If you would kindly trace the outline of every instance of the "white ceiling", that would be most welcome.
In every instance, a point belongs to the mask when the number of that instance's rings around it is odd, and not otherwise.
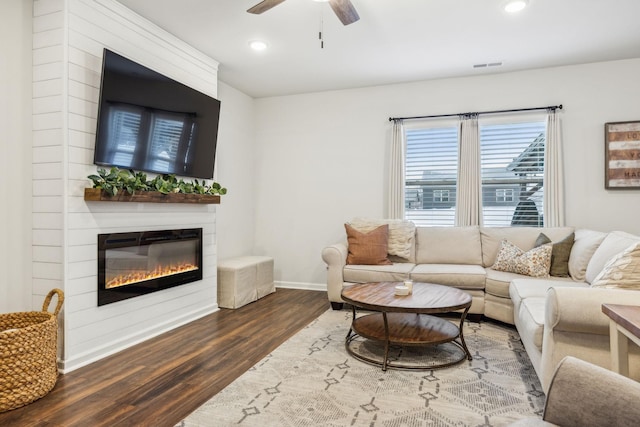
[[[640,0],[529,0],[529,7],[514,16],[503,11],[504,0],[351,0],[362,19],[346,27],[340,23],[327,3],[317,3],[311,0],[288,0],[261,15],[250,14],[245,11],[260,0],[117,0],[121,3],[220,62],[219,79],[253,97],[262,97],[397,83],[447,77],[464,76],[640,57]],[[247,45],[252,39],[266,40],[270,46],[265,52],[254,52]],[[499,67],[474,68],[473,64],[503,62]],[[324,48],[320,47],[318,36],[322,20]]]

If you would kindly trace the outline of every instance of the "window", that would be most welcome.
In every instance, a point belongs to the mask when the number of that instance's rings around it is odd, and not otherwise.
[[[457,174],[458,126],[454,125],[445,127],[406,129],[406,138],[405,203],[405,216],[418,225],[446,225],[453,226],[455,221],[455,201]]]
[[[109,110],[109,119],[108,123],[109,129],[109,141],[107,145],[109,151],[108,156],[112,158],[111,163],[131,166],[141,125],[142,115],[138,109],[122,106],[124,107],[113,108]]]
[[[480,134],[483,226],[543,226],[542,214],[544,161],[544,150],[546,130],[545,120],[528,120],[530,121],[479,125]],[[406,127],[405,217],[420,226],[455,226],[455,218],[459,135],[457,124],[449,125],[423,123],[421,127]]]
[[[450,190],[434,190],[433,193],[433,201],[436,202],[449,202],[450,192]]]
[[[496,193],[495,200],[498,203],[502,203],[513,202],[514,200],[514,190],[512,189],[496,189]]]
[[[480,125],[483,224],[487,226],[542,226],[543,179],[544,167],[544,146],[546,131],[545,121],[533,122]]]
[[[190,148],[191,143],[192,123],[185,121],[184,117],[180,117],[175,114],[163,113],[159,112],[152,115],[151,121],[150,142],[150,154],[147,160],[151,165],[152,170],[168,173],[175,169],[174,165],[180,157],[181,141],[185,133],[188,133],[188,142],[186,149]],[[188,157],[188,153],[183,153],[182,158]]]
[[[106,144],[107,158],[111,159],[109,163],[128,168],[150,170],[160,173],[185,173],[185,165],[189,163],[188,159],[193,155],[191,147],[195,130],[195,125],[192,114],[186,113],[177,113],[158,110],[125,104],[110,103],[104,113],[108,115],[108,143]]]

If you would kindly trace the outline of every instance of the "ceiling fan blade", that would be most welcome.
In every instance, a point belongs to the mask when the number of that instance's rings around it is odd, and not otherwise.
[[[247,10],[247,12],[254,14],[260,14],[272,8],[285,1],[286,0],[264,0]]]
[[[330,5],[333,10],[337,16],[344,25],[348,25],[359,20],[359,16],[355,8],[350,0],[330,0]]]

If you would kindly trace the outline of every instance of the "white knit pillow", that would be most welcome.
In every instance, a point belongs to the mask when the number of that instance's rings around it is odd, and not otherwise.
[[[598,288],[611,288],[640,290],[640,242],[633,244],[622,252],[610,259],[592,283],[591,286]]]
[[[415,224],[407,220],[379,219],[355,218],[348,224],[352,227],[361,232],[369,232],[384,224],[389,225],[388,248],[388,254],[397,256],[402,258],[409,259],[411,255],[411,249],[414,245],[415,233]]]

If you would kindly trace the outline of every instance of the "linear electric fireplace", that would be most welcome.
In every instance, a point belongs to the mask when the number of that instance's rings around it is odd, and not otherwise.
[[[202,279],[202,228],[189,229],[100,234],[98,234],[98,306],[104,305],[173,287]]]

